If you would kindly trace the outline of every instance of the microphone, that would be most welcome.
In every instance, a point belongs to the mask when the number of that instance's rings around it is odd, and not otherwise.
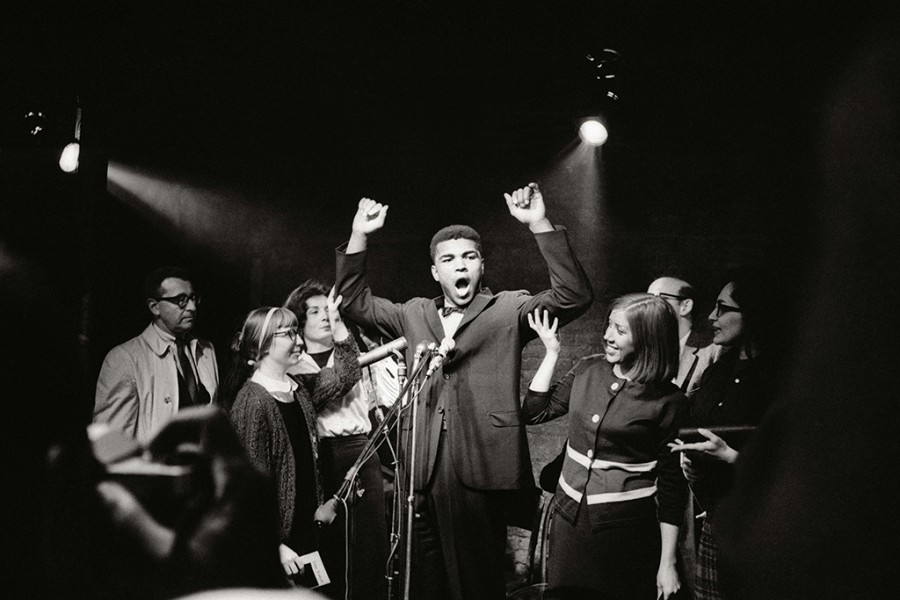
[[[412,372],[415,373],[419,366],[419,365],[425,354],[433,352],[436,347],[435,343],[428,344],[424,341],[421,341],[416,347],[413,359]]]
[[[314,516],[314,521],[319,525],[330,525],[335,519],[337,512],[337,504],[341,499],[341,495],[347,493],[349,483],[351,482],[358,472],[358,465],[353,465],[345,475],[344,480],[341,486],[335,495],[316,509]]]
[[[333,497],[317,508],[314,515],[314,520],[319,526],[330,525],[336,517],[337,513],[337,497]]]
[[[425,376],[427,378],[431,376],[443,363],[446,359],[449,352],[453,350],[455,346],[455,343],[453,339],[449,337],[445,337],[441,342],[440,346],[438,349],[429,366]]]
[[[406,384],[408,371],[407,368],[407,364],[404,356],[402,352],[396,350],[391,352],[395,357],[397,364],[397,375],[398,383],[401,388]]]
[[[395,350],[401,351],[407,348],[408,344],[406,338],[402,337],[359,355],[358,360],[360,368],[384,359],[388,357]]]

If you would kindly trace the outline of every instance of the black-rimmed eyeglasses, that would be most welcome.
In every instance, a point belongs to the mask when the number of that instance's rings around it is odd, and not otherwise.
[[[741,308],[731,305],[726,304],[720,300],[717,300],[715,306],[715,313],[716,317],[721,317],[723,314],[731,312],[736,312],[740,313],[743,312]]]
[[[181,309],[186,309],[190,301],[194,301],[195,306],[199,306],[201,302],[201,297],[197,294],[179,294],[175,296],[157,298],[156,301],[165,301],[176,305]]]
[[[300,339],[300,332],[295,328],[282,328],[277,330],[273,333],[273,337],[281,336],[285,336],[297,341]]]
[[[686,299],[685,297],[673,294],[661,292],[651,292],[652,295],[666,299],[672,299],[680,301]]]

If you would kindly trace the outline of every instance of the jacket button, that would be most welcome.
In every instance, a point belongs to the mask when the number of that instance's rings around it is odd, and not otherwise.
[[[592,458],[594,454],[594,452],[592,449],[588,449],[586,455],[589,457],[587,458]]]
[[[599,414],[594,414],[591,418],[592,422],[594,423],[598,423],[600,419],[600,418]]]
[[[449,380],[450,379],[450,375],[448,374],[444,374],[443,377],[445,380]]]
[[[615,382],[611,384],[611,388],[613,391],[618,390],[620,386],[619,382]]]
[[[171,397],[167,396],[164,398],[164,402],[167,404],[171,404],[172,400]]]

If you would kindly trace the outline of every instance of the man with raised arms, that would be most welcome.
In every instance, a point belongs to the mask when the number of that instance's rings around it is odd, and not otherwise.
[[[410,365],[417,344],[453,339],[456,345],[439,368],[425,383],[419,396],[413,540],[412,596],[416,598],[468,600],[505,598],[504,559],[507,520],[526,499],[533,501],[536,494],[519,390],[522,347],[535,336],[526,319],[536,309],[546,310],[563,325],[583,314],[594,300],[589,280],[571,250],[565,229],[553,226],[546,216],[543,196],[534,182],[505,196],[510,215],[528,226],[547,265],[552,288],[536,294],[523,290],[494,293],[481,285],[484,268],[480,237],[470,226],[452,225],[439,230],[431,240],[432,275],[443,291],[437,298],[415,298],[399,304],[373,295],[366,281],[366,251],[368,236],[383,227],[389,207],[364,197],[359,203],[349,242],[337,251],[336,292],[344,297],[342,312],[356,322],[389,338],[407,337]]]

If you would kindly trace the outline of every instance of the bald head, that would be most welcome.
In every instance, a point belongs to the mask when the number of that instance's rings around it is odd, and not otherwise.
[[[656,295],[674,296],[679,298],[689,298],[693,299],[694,294],[693,289],[686,281],[672,277],[660,277],[653,281],[648,288],[646,292]]]
[[[695,292],[692,286],[687,281],[672,277],[660,277],[653,281],[648,288],[647,292],[661,297],[671,304],[675,311],[679,321],[679,331],[682,336],[691,329],[692,322],[692,314]]]

